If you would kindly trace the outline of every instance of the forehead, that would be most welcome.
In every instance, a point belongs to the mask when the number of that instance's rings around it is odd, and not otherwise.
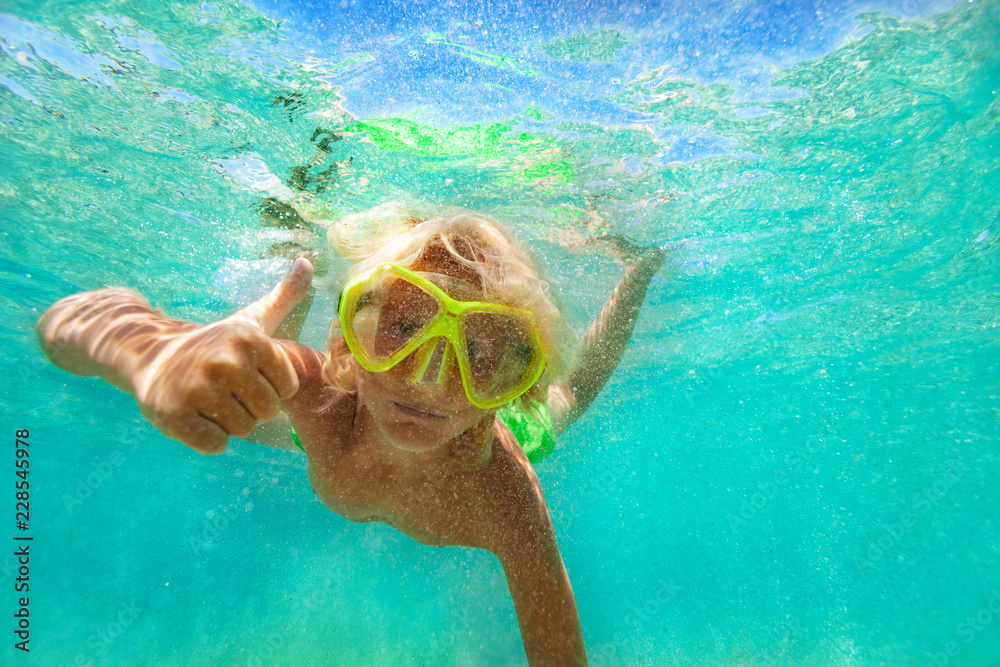
[[[425,270],[414,268],[410,269],[438,287],[451,297],[459,301],[482,301],[483,297],[482,291],[475,285],[452,275],[441,273],[439,267],[425,267],[433,270]]]
[[[482,279],[478,272],[458,260],[446,249],[440,245],[433,244],[425,250],[413,265],[409,267],[412,271],[440,274],[468,283],[482,291]]]
[[[461,301],[474,301],[481,300],[483,294],[481,277],[475,272],[453,260],[446,262],[429,261],[422,258],[413,264],[410,269],[435,284],[446,292],[451,297]]]

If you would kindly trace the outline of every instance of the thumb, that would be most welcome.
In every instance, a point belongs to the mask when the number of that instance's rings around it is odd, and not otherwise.
[[[285,278],[265,296],[227,319],[246,322],[259,328],[270,337],[282,321],[308,293],[314,269],[308,259],[299,257],[294,263]]]

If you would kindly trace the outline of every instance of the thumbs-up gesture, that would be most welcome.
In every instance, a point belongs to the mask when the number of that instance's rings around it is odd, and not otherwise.
[[[39,336],[46,352],[56,364],[73,373],[101,376],[135,396],[144,417],[165,434],[203,453],[220,453],[227,447],[229,436],[246,437],[258,421],[268,421],[279,413],[282,400],[293,397],[298,390],[298,378],[286,350],[270,336],[286,315],[306,296],[311,282],[312,266],[306,259],[299,259],[280,283],[269,294],[228,318],[203,327],[168,319],[152,311],[138,295],[115,289],[74,295],[52,306],[39,322]]]

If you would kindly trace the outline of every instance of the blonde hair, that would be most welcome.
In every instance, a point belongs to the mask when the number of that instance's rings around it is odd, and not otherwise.
[[[569,351],[574,348],[575,334],[563,318],[558,299],[538,262],[510,230],[496,220],[461,209],[433,209],[401,202],[393,202],[339,219],[328,229],[328,240],[341,256],[355,263],[345,279],[367,274],[380,264],[391,263],[410,268],[422,260],[433,263],[451,262],[472,275],[486,300],[528,310],[537,316],[547,370],[535,386],[515,401],[530,409],[530,399],[545,402],[547,388],[553,379],[565,376],[569,367]],[[323,376],[330,388],[340,394],[356,392],[356,383],[351,365],[351,354],[339,330],[339,317],[332,321],[327,347],[328,355],[323,367]]]

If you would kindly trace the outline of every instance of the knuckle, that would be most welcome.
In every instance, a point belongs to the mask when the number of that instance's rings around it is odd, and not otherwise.
[[[197,418],[190,416],[184,419],[175,419],[169,430],[163,429],[165,434],[179,441],[183,444],[202,454],[218,454],[224,451],[228,445],[228,438],[225,434],[219,433],[207,425],[198,422]]]
[[[173,419],[175,412],[162,403],[156,403],[149,408],[147,418],[156,426],[162,429],[171,428],[171,423]]]
[[[216,384],[221,382],[232,374],[235,365],[233,360],[227,356],[219,356],[207,361],[203,369],[203,373],[205,381]]]
[[[216,412],[216,406],[214,386],[218,383],[211,381],[202,386],[194,387],[186,394],[183,404],[187,410],[206,413]]]
[[[220,435],[207,435],[197,438],[193,443],[185,443],[200,453],[210,455],[216,455],[222,453],[228,446],[228,437]]]
[[[293,373],[288,377],[286,389],[278,395],[284,400],[292,397],[299,391],[299,378]]]
[[[281,410],[281,406],[277,402],[269,401],[263,407],[260,414],[263,421],[270,421],[277,417]]]
[[[270,339],[260,330],[248,324],[242,323],[238,323],[239,328],[233,332],[233,337],[231,341],[234,347],[245,350],[251,350],[263,344],[269,343]]]
[[[255,421],[250,423],[242,423],[233,430],[232,435],[238,438],[245,438],[249,436],[253,431],[256,425]]]

